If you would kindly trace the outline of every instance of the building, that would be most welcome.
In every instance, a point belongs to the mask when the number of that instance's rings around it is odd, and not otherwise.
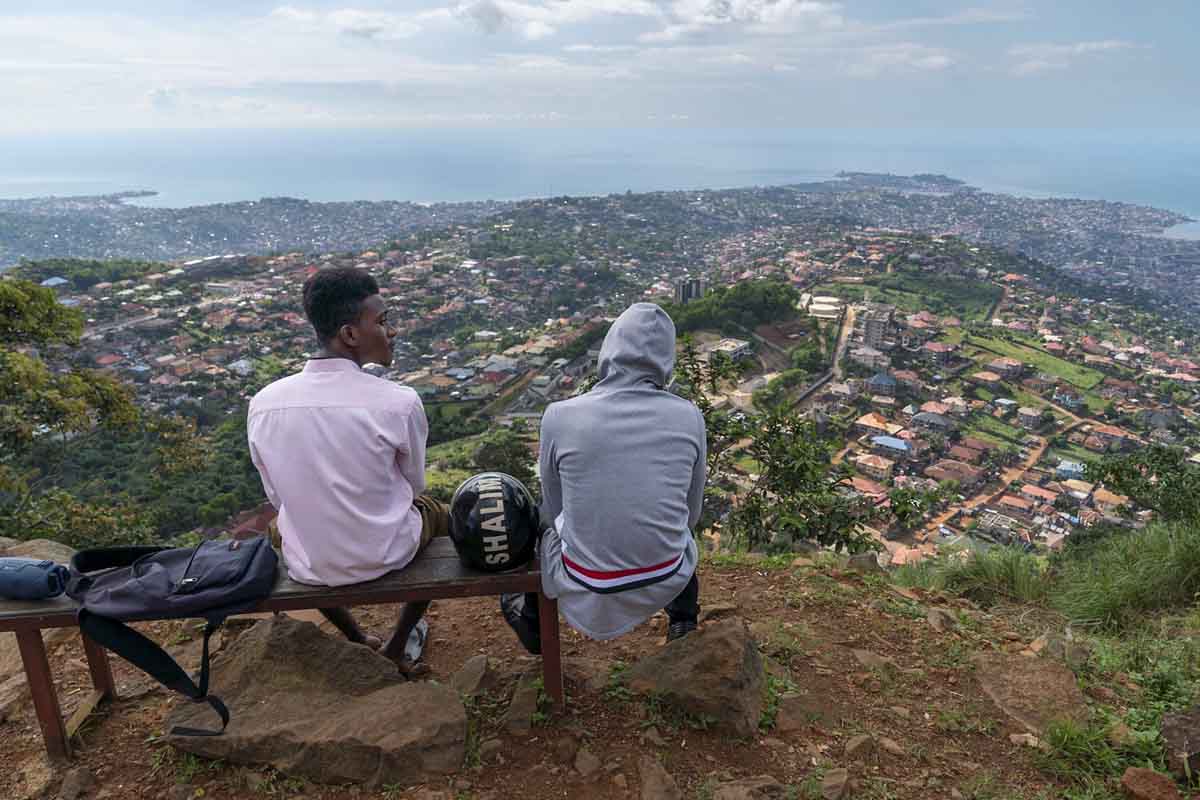
[[[895,464],[892,460],[878,455],[868,454],[858,457],[855,461],[856,467],[864,474],[877,481],[885,481],[891,479]]]
[[[881,372],[868,379],[867,384],[867,391],[874,395],[881,395],[887,397],[895,397],[898,385],[896,379],[885,372]]]
[[[877,349],[883,346],[890,336],[895,306],[881,303],[867,303],[865,309],[856,316],[856,325],[857,331],[863,343],[868,347]]]
[[[709,355],[719,352],[724,354],[734,361],[738,361],[752,354],[749,341],[731,338],[724,338],[705,349]]]
[[[676,282],[674,289],[674,294],[675,302],[680,305],[685,305],[689,302],[703,298],[707,291],[707,281],[701,277],[688,277]]]
[[[889,459],[909,459],[912,455],[913,449],[909,442],[894,436],[878,435],[872,437],[870,441],[874,453]]]
[[[869,346],[852,349],[850,353],[850,359],[870,369],[881,370],[887,369],[890,365],[891,361],[890,357],[886,355],[879,350]]]
[[[967,491],[974,489],[983,481],[985,471],[965,463],[951,459],[944,459],[925,469],[925,476],[939,482],[950,480],[956,481],[962,490]]]
[[[1027,407],[1020,407],[1017,412],[1017,420],[1019,425],[1028,430],[1036,430],[1041,427],[1042,419],[1042,412],[1038,409]]]

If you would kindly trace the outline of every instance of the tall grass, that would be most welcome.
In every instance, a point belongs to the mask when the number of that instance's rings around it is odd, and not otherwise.
[[[1016,548],[994,548],[984,553],[963,557],[958,553],[903,566],[895,574],[896,581],[901,584],[932,590],[943,590],[966,596],[984,605],[990,605],[1003,600],[1039,604],[1046,602],[1050,589],[1050,580],[1044,559]]]
[[[1053,595],[1053,606],[1074,622],[1121,629],[1141,620],[1146,613],[1175,608],[1194,603],[1200,590],[1200,526],[1184,523],[1157,523],[1139,531],[1112,536],[1099,542],[1077,556],[1062,560]]]

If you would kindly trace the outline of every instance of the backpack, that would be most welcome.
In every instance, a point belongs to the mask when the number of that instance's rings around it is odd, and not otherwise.
[[[77,621],[83,633],[173,690],[197,702],[207,702],[221,718],[222,726],[217,732],[177,726],[170,733],[185,736],[213,736],[223,734],[231,715],[219,697],[209,694],[209,639],[228,616],[254,609],[272,592],[276,579],[278,557],[265,537],[240,540],[208,540],[193,548],[127,547],[84,549],[75,554],[71,562],[71,579],[65,592],[80,604]],[[122,622],[178,618],[205,618],[200,674],[195,682],[162,647]]]
[[[53,598],[63,594],[68,578],[68,570],[52,561],[18,557],[0,557],[0,598],[15,600],[34,601]]]

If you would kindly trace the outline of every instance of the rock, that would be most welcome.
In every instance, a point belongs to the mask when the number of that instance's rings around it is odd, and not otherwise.
[[[481,743],[479,751],[481,760],[486,760],[492,756],[499,753],[503,748],[503,742],[497,738],[492,738]]]
[[[780,698],[775,724],[775,730],[780,733],[788,733],[802,730],[815,722],[831,722],[836,715],[835,707],[827,695],[814,693],[787,693]]]
[[[741,620],[730,619],[714,623],[673,642],[633,665],[626,674],[626,685],[635,692],[652,694],[685,713],[711,721],[718,728],[744,737],[756,733],[762,708],[764,673],[762,659],[745,623]]]
[[[825,800],[841,800],[848,795],[849,773],[845,768],[836,768],[828,771],[823,777],[821,787],[821,797]]]
[[[852,737],[846,744],[844,750],[844,757],[847,761],[860,760],[869,757],[874,750],[875,743],[874,738],[870,735],[863,734]]]
[[[1042,746],[1041,742],[1035,735],[1028,733],[1009,734],[1009,739],[1012,744],[1031,747],[1039,750]]]
[[[942,608],[932,607],[928,609],[926,616],[927,621],[936,631],[944,633],[956,631],[959,627],[959,623],[956,617],[951,613]]]
[[[458,671],[451,677],[450,684],[460,694],[469,697],[475,697],[495,690],[501,684],[501,677],[495,667],[494,661],[486,655],[480,654],[468,659]]]
[[[189,784],[178,784],[170,788],[167,793],[167,800],[191,800],[196,788]]]
[[[591,692],[603,692],[608,686],[612,669],[611,663],[603,660],[578,657],[568,657],[563,660],[563,672],[565,680]]]
[[[60,800],[79,800],[96,788],[98,784],[95,776],[88,768],[80,766],[70,769],[64,776],[59,792]]]
[[[719,784],[713,791],[712,800],[783,800],[789,796],[789,791],[787,787],[781,784],[772,777],[767,775],[762,775]]]
[[[1163,715],[1160,730],[1167,756],[1167,765],[1175,776],[1182,779],[1200,773],[1200,704],[1184,712],[1167,713]]]
[[[19,540],[7,537],[0,537],[0,557],[6,556],[8,549],[19,544]]]
[[[538,710],[538,689],[531,681],[523,681],[519,683],[514,691],[511,701],[501,720],[502,725],[508,732],[517,733],[531,730],[533,725],[533,719]]]
[[[885,737],[878,737],[878,743],[880,748],[892,755],[899,756],[905,756],[906,752],[901,745],[891,738]]]
[[[657,759],[649,755],[643,755],[639,763],[639,770],[641,778],[641,800],[682,800],[683,796],[672,777]]]
[[[919,602],[921,598],[919,594],[911,588],[889,584],[887,588],[894,594],[898,596],[912,601]]]
[[[714,603],[704,606],[701,614],[699,618],[699,622],[703,623],[707,621],[725,617],[737,611],[738,607],[735,603]]]
[[[585,748],[580,748],[577,752],[574,762],[574,766],[577,772],[585,778],[600,770],[603,764],[598,757]]]
[[[976,676],[983,691],[1001,711],[1035,735],[1043,736],[1048,724],[1056,720],[1067,720],[1081,724],[1086,721],[1088,713],[1086,702],[1077,684],[1074,673],[1060,662],[997,652],[980,654],[975,658]]]
[[[1091,697],[1099,702],[1112,706],[1117,706],[1120,702],[1120,697],[1115,691],[1108,687],[1100,685],[1093,685],[1088,687],[1087,692]]]
[[[628,780],[624,774],[618,772],[612,776],[611,780],[615,787],[623,793],[628,789]]]
[[[1150,769],[1129,767],[1121,778],[1121,786],[1127,797],[1133,800],[1181,800],[1181,795],[1174,781],[1169,777]]]
[[[34,755],[19,764],[12,764],[7,761],[4,766],[5,776],[13,789],[12,800],[33,800],[44,797],[48,792],[56,777],[53,765],[45,755]]]
[[[862,573],[882,573],[885,571],[879,562],[878,555],[874,552],[865,552],[850,556],[847,565],[848,569]]]
[[[553,747],[555,759],[559,764],[568,764],[574,761],[580,750],[579,742],[575,737],[568,734],[563,736],[554,742]]]
[[[884,673],[894,673],[899,671],[898,665],[892,658],[879,655],[871,651],[863,649],[854,649],[853,654],[857,661],[865,668],[869,670],[875,670]]]
[[[643,731],[640,738],[644,741],[648,742],[658,747],[666,747],[668,743],[659,733],[656,727],[652,726]]]
[[[1109,743],[1115,747],[1120,748],[1128,747],[1133,744],[1134,738],[1133,731],[1123,722],[1118,721],[1108,731],[1106,737]]]
[[[213,690],[232,710],[232,721],[222,737],[167,736],[169,743],[183,751],[236,764],[272,766],[283,773],[325,783],[360,783],[369,788],[398,783],[411,784],[458,770],[464,758],[467,730],[466,711],[454,690],[434,683],[404,681],[389,660],[367,648],[325,634],[312,624],[280,615],[259,621],[213,661]],[[175,705],[164,727],[181,726],[211,728],[214,716],[206,704]]]
[[[897,706],[891,706],[889,709],[893,714],[902,719],[907,720],[911,718],[911,713],[908,708]]]

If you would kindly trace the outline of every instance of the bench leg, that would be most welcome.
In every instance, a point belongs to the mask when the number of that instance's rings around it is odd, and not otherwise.
[[[36,714],[41,728],[47,753],[53,759],[65,759],[70,757],[70,747],[40,629],[16,631],[19,649]]]
[[[109,700],[116,698],[115,684],[107,651],[103,646],[97,643],[81,632],[81,638],[94,688],[101,695],[100,699]]]
[[[544,689],[554,702],[555,708],[560,711],[565,708],[565,699],[562,670],[561,651],[559,633],[559,620],[556,600],[547,597],[539,591],[538,597]]]

